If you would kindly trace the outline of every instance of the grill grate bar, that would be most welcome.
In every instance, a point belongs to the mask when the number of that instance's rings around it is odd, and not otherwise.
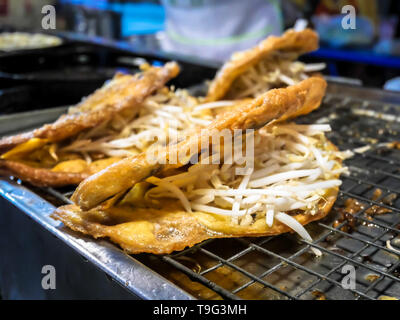
[[[238,271],[250,278],[277,292],[289,298],[290,299],[296,299],[296,298],[286,292],[275,286],[261,279],[253,274],[242,268],[211,252],[203,248],[200,248],[201,251],[207,255],[213,258],[222,262],[226,265],[237,271]]]
[[[167,255],[172,258],[177,258],[181,256],[183,256],[188,253],[190,253],[197,250],[200,247],[206,245],[211,242],[213,241],[213,239],[209,239],[204,241],[203,242],[196,245],[197,246],[189,247],[181,251]]]
[[[319,278],[295,296],[299,298],[308,292],[322,281],[323,279]],[[350,261],[354,261],[356,260],[351,260],[362,253],[363,251],[367,249],[369,245],[365,245],[354,253],[350,255]],[[325,276],[329,276],[334,273],[345,265],[347,261],[344,261],[338,265],[330,270]],[[352,215],[354,217],[360,219],[361,214],[365,213],[368,209],[373,208],[371,204]],[[329,235],[339,230],[344,226],[348,224],[348,220],[346,220],[335,228],[331,228],[336,231],[330,230]],[[385,231],[374,238],[372,242],[375,242],[388,233]],[[351,188],[347,189],[347,192],[349,192],[357,186],[353,185]],[[399,231],[393,228],[396,224],[394,222],[390,228],[397,231]],[[390,230],[384,226],[383,229]],[[379,197],[383,199],[383,196]],[[379,179],[382,180],[384,179]]]
[[[364,198],[366,197],[359,196],[353,193],[344,191],[340,191],[340,193],[349,197],[365,202],[367,202],[374,205],[391,210],[397,213],[400,213],[400,209],[396,208],[392,206],[387,205],[383,203],[380,203],[375,200]]]
[[[257,244],[250,243],[249,246],[250,246],[256,249],[256,250],[280,259],[286,263],[298,269],[306,272],[317,277],[317,278],[325,280],[337,286],[341,286],[341,284],[335,280],[330,278],[327,276],[314,271],[299,264],[294,262],[289,259],[285,258],[282,256],[264,248],[256,245]],[[371,298],[360,291],[352,289],[348,290],[356,294],[364,297],[368,299],[372,299]],[[317,246],[315,244],[311,246]]]
[[[353,136],[349,135],[345,132],[340,132],[340,133],[331,131],[329,135],[338,139],[342,139],[345,138],[346,142],[342,144],[346,145],[356,147],[357,150],[359,147],[368,146],[371,150],[375,150],[380,147],[386,144],[388,144],[391,142],[388,140],[383,140],[381,139],[379,144],[371,144],[371,141],[375,141],[377,138],[375,137],[365,136],[358,138],[354,138]],[[361,152],[356,152],[357,155],[361,155],[366,154]],[[377,161],[378,156],[373,156]]]
[[[350,176],[346,176],[345,179],[353,180],[359,184],[371,185],[373,187],[385,190],[390,193],[396,193],[400,194],[400,190],[398,189],[391,188],[387,186],[377,183],[371,182],[373,181],[368,181],[360,178],[349,175]],[[371,199],[365,199],[369,201]]]
[[[400,233],[400,229],[397,229],[389,225],[378,222],[376,218],[372,221],[368,219],[364,218],[361,216],[354,216],[354,218],[358,219],[364,222],[375,225],[381,228],[386,229],[392,232],[399,233]]]
[[[366,174],[372,174],[370,173],[383,175],[385,176],[394,178],[400,180],[400,175],[399,175],[392,173],[379,169],[373,169],[369,168],[367,169],[352,165],[350,165],[348,166],[350,170],[354,170],[360,172],[362,172]]]
[[[393,254],[398,255],[398,252],[395,251],[384,246],[382,246],[372,241],[366,240],[348,233],[340,230],[341,229],[336,229],[329,226],[323,223],[318,223],[320,226],[324,228],[340,234],[342,235],[361,242],[370,246],[375,247],[382,250]]]
[[[162,259],[175,267],[179,270],[180,270],[194,278],[195,280],[199,281],[205,285],[210,289],[224,297],[231,300],[241,300],[238,296],[225,289],[208,279],[199,274],[194,272],[182,264],[176,261],[170,257],[168,256],[163,256]]]
[[[238,259],[248,253],[254,250],[251,248],[246,248],[246,249],[234,255],[227,259],[227,261],[232,262]],[[215,265],[211,267],[200,272],[201,275],[204,275],[217,269],[222,266],[224,265],[222,264],[224,263],[220,262]],[[264,243],[269,241],[273,238],[267,238],[263,241]],[[212,239],[208,241],[209,242],[213,241],[212,240]]]
[[[280,268],[284,266],[284,262],[279,262],[281,263],[277,264],[273,267],[263,272],[260,276],[260,278],[262,278],[276,271]],[[301,255],[310,249],[311,246],[306,244],[306,246],[305,246],[289,257],[286,259],[292,260]],[[325,240],[333,232],[329,231],[317,239],[312,242],[315,243],[319,243]],[[237,289],[236,289],[232,292],[236,293],[241,290],[242,290],[255,282],[256,281],[252,280]],[[347,220],[338,225],[337,228],[341,228],[348,224]],[[239,241],[243,241],[242,239],[238,239]],[[262,246],[263,243],[258,244]],[[268,240],[272,238],[270,237],[269,236]],[[348,189],[351,190],[352,188]]]
[[[384,280],[384,276],[383,275],[379,275],[379,278],[377,279],[363,291],[366,293],[367,293],[372,290],[380,283]],[[393,266],[388,269],[388,272],[392,272],[397,269],[400,265],[400,261],[399,261],[393,265]]]
[[[56,190],[50,187],[46,187],[48,188],[42,188],[42,190],[46,192],[46,191],[50,194],[66,204],[73,204],[73,202],[69,199],[67,195],[63,194]]]
[[[226,260],[228,262],[232,262],[237,259],[254,250],[252,249],[254,248],[249,247]],[[219,263],[214,266],[207,269],[199,273],[202,275],[203,275],[210,272],[215,270],[220,267],[223,266],[223,263]]]
[[[325,276],[329,276],[334,273],[341,268],[348,262],[352,262],[362,267],[367,267],[364,264],[357,262],[354,258],[361,254],[361,253],[369,247],[368,243],[367,245],[365,245],[360,249],[354,253],[349,256],[348,258],[343,256],[343,257],[345,261],[344,261],[335,267],[330,270]],[[319,279],[318,279],[295,296],[298,297],[298,298],[308,292],[317,285],[324,279],[321,278]],[[373,241],[376,241],[386,234],[386,232],[383,233],[379,235],[380,236],[375,237]],[[378,271],[372,270],[372,271],[376,272],[382,276],[386,276],[386,274],[377,269],[376,270]],[[325,252],[329,252],[329,250],[322,250]],[[395,281],[399,281],[399,279],[395,278]],[[337,256],[341,257],[341,254]],[[323,247],[318,247],[321,248]]]
[[[372,220],[367,219],[357,214],[358,215],[353,215],[353,217],[364,222],[378,226],[385,229],[389,229],[391,231],[396,233],[400,233],[400,229],[397,229],[383,222],[383,223],[379,222],[379,218],[376,217]],[[367,185],[371,188],[372,187],[378,188],[386,190],[391,193],[399,193],[397,189],[393,189],[378,183],[375,183],[371,181],[367,181],[362,179],[355,178],[348,176],[344,178],[347,179],[352,180],[358,183]],[[384,207],[387,209],[392,210],[392,207],[385,207],[383,203],[379,202],[386,196],[381,196],[378,200],[375,205],[380,207]],[[373,201],[372,200],[361,196],[357,196],[359,200],[369,203]],[[367,210],[372,208],[372,204],[360,212],[364,214]],[[351,194],[350,191],[352,191],[347,189],[347,194]],[[340,193],[345,194],[346,191],[340,191]]]
[[[376,161],[388,163],[390,165],[400,165],[400,161],[391,158],[387,158],[375,155],[368,152],[369,153],[360,153],[356,154],[364,158],[369,158]]]
[[[370,270],[374,272],[385,276],[396,282],[400,282],[400,278],[398,278],[395,276],[383,271],[371,266],[362,263],[358,261],[335,252],[318,245],[301,239],[300,241],[309,244],[313,247],[336,257],[348,261],[346,262],[351,262],[359,266]],[[381,237],[386,234],[386,232],[381,235]],[[367,249],[368,245],[366,245]]]
[[[281,261],[281,262],[277,264],[271,268],[263,272],[263,273],[258,277],[263,278],[271,274],[279,269],[285,265],[285,263]],[[299,256],[300,256],[309,250],[311,246],[307,245],[306,245],[295,253],[290,256],[286,259],[291,260],[292,260]],[[255,282],[253,279],[245,284],[238,288],[232,292],[236,293],[244,289]],[[318,243],[324,241],[331,233],[330,231],[319,238],[315,240],[314,239],[314,243]],[[339,227],[342,227],[348,223],[347,221],[346,221],[340,224]],[[242,239],[238,239],[238,240],[243,241]]]

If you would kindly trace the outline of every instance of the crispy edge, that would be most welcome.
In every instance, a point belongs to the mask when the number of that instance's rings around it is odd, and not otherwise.
[[[0,140],[0,153],[10,149],[21,143],[25,142],[35,137],[45,138],[51,141],[58,141],[73,135],[85,129],[93,127],[110,118],[115,114],[127,108],[138,105],[149,95],[161,87],[170,79],[178,74],[179,68],[175,61],[167,64],[162,68],[158,68],[154,67],[139,77],[130,77],[129,84],[124,84],[123,90],[129,89],[130,85],[135,90],[131,90],[130,96],[113,106],[106,105],[98,109],[69,115],[62,115],[57,121],[52,124],[47,124],[40,128],[33,131],[22,134],[4,138]],[[16,161],[6,160],[0,160],[1,175],[14,175],[25,181],[37,186],[46,186],[59,187],[69,185],[77,185],[90,175],[86,173],[55,172],[45,168],[35,168]],[[107,93],[102,87],[94,94],[78,105],[84,106],[92,105]]]
[[[250,103],[231,110],[214,120],[203,132],[209,132],[213,130],[258,128],[272,121],[283,121],[301,115],[306,114],[318,108],[325,94],[327,84],[323,78],[312,77],[296,85],[285,88],[270,90]],[[80,184],[71,199],[83,209],[87,210],[118,193],[131,187],[136,183],[151,175],[170,168],[182,166],[182,164],[174,165],[148,164],[146,152],[136,156],[126,158],[91,176]],[[176,152],[176,150],[195,150],[189,146],[197,145],[200,150],[202,137],[200,129],[196,134],[178,144],[176,148],[171,151],[165,148],[167,162],[170,157],[168,152]]]
[[[4,137],[0,139],[0,154],[2,154],[6,152],[14,147],[27,141],[33,138],[34,138],[34,131],[30,131],[30,132],[23,133],[17,135]]]
[[[7,176],[12,175],[16,176],[22,180],[30,183],[36,186],[45,187],[59,187],[78,184],[90,175],[86,173],[77,173],[59,172],[55,172],[45,168],[35,168],[25,164],[19,162],[7,160],[0,160],[0,175]]]
[[[96,222],[91,222],[84,218],[86,214],[102,215],[103,213],[98,211],[93,213],[94,208],[91,212],[82,212],[78,206],[74,205],[66,205],[55,210],[51,215],[53,219],[61,221],[72,230],[98,238],[108,238],[113,242],[118,244],[125,250],[130,253],[139,253],[146,252],[158,254],[169,253],[177,250],[181,250],[187,246],[192,246],[211,237],[206,228],[199,223],[199,221],[192,216],[182,215],[180,211],[157,221],[157,217],[153,217],[153,221],[141,221],[137,223],[144,225],[144,229],[151,229],[143,234],[132,233],[132,223],[128,222],[109,226]],[[179,240],[171,239],[167,236],[174,227],[181,228],[180,232],[182,236]],[[129,231],[125,230],[125,239],[121,238],[124,228],[130,229]],[[143,230],[139,224],[138,232]]]
[[[217,238],[248,237],[256,237],[277,235],[292,231],[289,227],[275,220],[273,226],[265,232],[246,231],[246,227],[241,228],[242,231],[228,234],[217,233],[200,222],[198,218],[186,212],[173,212],[167,215],[162,216],[158,219],[149,213],[148,227],[146,228],[148,233],[140,235],[127,233],[132,232],[132,222],[126,222],[119,224],[107,226],[97,222],[91,222],[85,218],[86,212],[82,212],[78,206],[74,205],[67,205],[59,208],[52,214],[53,218],[62,222],[72,230],[98,238],[109,238],[112,242],[116,243],[129,253],[135,254],[144,252],[158,254],[168,254],[174,251],[179,251],[208,239]],[[326,202],[316,215],[306,214],[300,214],[293,216],[298,222],[304,225],[323,218],[328,215],[337,197],[338,188],[328,190],[330,194]],[[179,235],[170,237],[171,229]],[[93,214],[103,214],[100,211]],[[136,221],[136,223],[143,223],[143,221]],[[132,210],[132,216],[136,212]],[[144,230],[139,227],[138,230]]]
[[[125,96],[111,104],[102,105],[96,109],[90,108],[86,111],[63,115],[52,124],[46,124],[42,127],[29,132],[18,135],[2,138],[0,141],[0,153],[3,153],[17,145],[35,137],[49,140],[49,142],[54,142],[59,141],[74,135],[85,129],[91,128],[97,126],[105,120],[110,118],[117,113],[127,108],[138,106],[143,102],[145,98],[160,88],[168,81],[179,73],[179,65],[175,62],[170,62],[161,67],[153,67],[142,74],[131,77],[129,81],[124,82],[122,88],[118,88],[120,94]],[[104,97],[107,92],[107,88],[101,88],[78,105],[82,109],[87,104],[93,105],[93,101],[98,101],[98,96]]]
[[[206,101],[216,101],[224,97],[231,85],[238,76],[246,71],[250,67],[256,64],[261,60],[276,51],[282,50],[283,51],[294,52],[299,55],[318,49],[319,38],[317,33],[310,29],[305,29],[305,30],[297,32],[293,30],[286,31],[281,37],[271,36],[261,42],[256,46],[248,50],[235,53],[228,62],[227,61],[217,73],[215,78],[211,83],[206,97]]]

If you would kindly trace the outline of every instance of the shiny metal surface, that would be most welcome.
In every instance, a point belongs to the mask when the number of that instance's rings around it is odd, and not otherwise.
[[[63,227],[61,223],[54,220],[49,215],[54,211],[55,207],[31,191],[20,185],[14,182],[5,180],[0,180],[0,195],[6,199],[15,206],[52,234],[62,241],[100,269],[110,276],[114,280],[138,297],[144,299],[191,299],[192,297],[139,262],[110,243],[103,240],[99,241],[84,237],[68,230]],[[15,230],[15,232],[23,232],[23,230]]]
[[[61,114],[65,113],[68,107],[59,107],[48,109],[35,111],[23,112],[17,113],[19,114],[4,115],[0,117],[0,136],[11,135],[22,132],[30,130],[36,128],[41,124],[51,122],[58,118]]]

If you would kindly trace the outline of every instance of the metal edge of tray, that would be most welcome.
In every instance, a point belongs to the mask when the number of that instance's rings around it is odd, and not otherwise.
[[[391,104],[396,105],[400,105],[400,92],[383,90],[378,88],[366,87],[355,85],[344,84],[333,81],[329,83],[327,93],[334,96],[346,96],[370,101],[371,102],[377,102]]]
[[[107,274],[114,280],[139,298],[153,300],[191,300],[195,298],[172,283],[121,250],[106,240],[97,240],[87,237],[66,229],[61,222],[53,220],[49,215],[56,209],[53,205],[23,186],[9,180],[4,180],[0,179],[0,195],[6,199],[40,225]]]
[[[10,135],[23,132],[32,129],[37,128],[37,126],[53,121],[68,110],[68,106],[59,106],[61,107],[47,108],[47,109],[28,111],[4,115],[0,115],[0,137],[7,135]]]

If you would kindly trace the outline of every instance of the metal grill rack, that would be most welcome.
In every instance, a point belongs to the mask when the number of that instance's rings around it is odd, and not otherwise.
[[[342,150],[356,150],[354,157],[345,161],[351,174],[342,177],[343,182],[339,196],[330,215],[323,220],[309,224],[307,228],[313,239],[313,243],[302,240],[294,234],[286,234],[275,237],[256,238],[220,239],[209,240],[180,252],[162,256],[144,254],[133,256],[197,298],[251,299],[378,299],[384,296],[400,298],[400,198],[400,149],[395,145],[389,146],[387,142],[400,141],[400,97],[362,89],[331,86],[323,105],[319,110],[297,121],[307,123],[330,123],[334,131],[327,137]],[[53,197],[50,201],[58,205],[67,202],[71,192],[51,189],[40,190]],[[355,270],[355,286],[345,289],[342,282],[348,280],[348,265]],[[311,246],[323,252],[323,256],[317,259],[310,250]],[[389,241],[393,249],[386,246]],[[177,272],[182,276],[171,276]]]

